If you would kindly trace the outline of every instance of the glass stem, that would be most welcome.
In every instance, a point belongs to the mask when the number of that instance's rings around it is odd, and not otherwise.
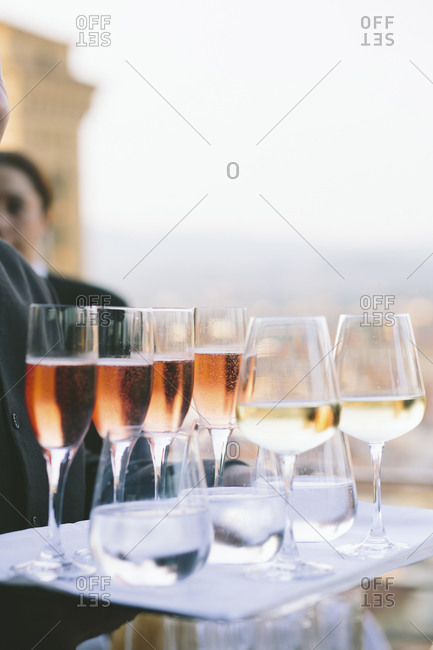
[[[228,441],[231,434],[232,428],[226,428],[220,429],[208,428],[211,437],[213,448],[215,462],[214,469],[214,486],[222,486],[224,464]]]
[[[283,544],[278,556],[286,561],[289,561],[295,563],[299,561],[299,554],[293,532],[293,518],[291,505],[294,468],[296,456],[292,455],[283,455],[279,458],[281,459],[282,469],[284,480],[286,504],[286,523]]]
[[[48,525],[48,543],[42,552],[42,556],[55,559],[64,558],[64,553],[61,541],[59,524],[61,520],[61,514],[60,507],[63,502],[63,498],[65,479],[59,482],[62,465],[68,460],[69,451],[62,448],[47,450],[44,455],[46,462],[49,486]],[[57,517],[55,509],[55,500],[57,497]]]
[[[60,470],[59,481],[57,491],[57,496],[55,500],[55,505],[54,507],[56,515],[56,519],[59,525],[63,524],[62,523],[63,511],[63,505],[66,481],[67,479],[72,462],[75,457],[78,448],[69,449],[61,464]]]
[[[167,435],[157,434],[151,438],[151,451],[154,468],[154,473],[155,499],[163,498],[165,494],[166,465],[168,448],[172,440],[172,435]]]
[[[386,539],[386,532],[382,522],[381,505],[381,466],[384,443],[369,443],[373,466],[373,507],[374,507],[372,523],[368,538],[377,541],[382,541]]]
[[[114,442],[110,442],[111,461],[113,474],[113,502],[122,502],[123,500],[125,483],[126,471],[132,451],[136,441],[136,439],[132,440],[128,439]]]

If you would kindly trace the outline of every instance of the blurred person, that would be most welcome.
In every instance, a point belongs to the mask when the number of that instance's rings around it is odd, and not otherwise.
[[[45,462],[42,453],[31,428],[25,405],[24,386],[27,322],[29,305],[33,302],[48,303],[55,302],[57,298],[53,289],[46,279],[39,277],[22,256],[5,241],[0,241],[0,331],[1,335],[0,354],[0,533],[47,524],[48,485]],[[0,583],[0,598],[2,619],[0,647],[19,650],[36,646],[42,650],[73,650],[80,642],[116,628],[126,620],[135,617],[137,610],[112,604],[108,608],[96,607],[93,601],[76,596],[45,590],[40,587]],[[84,517],[84,493],[85,489],[84,454],[81,446],[72,464],[66,488],[64,507],[71,522]],[[0,69],[0,141],[6,126],[9,109],[7,96]]]
[[[126,302],[118,295],[104,288],[83,282],[77,279],[63,277],[59,274],[54,273],[48,268],[40,251],[44,250],[44,240],[53,221],[52,209],[53,197],[52,186],[42,171],[30,158],[19,152],[0,151],[0,238],[6,241],[19,251],[39,275],[46,277],[54,287],[61,304],[82,305],[98,304],[116,306],[126,306]]]
[[[46,524],[48,515],[48,484],[45,461],[30,424],[25,403],[24,389],[26,341],[28,311],[30,303],[58,303],[58,297],[50,283],[36,274],[23,257],[5,241],[0,241],[0,330],[1,334],[0,357],[0,533]],[[85,518],[85,454],[82,446],[71,465],[65,492],[64,521],[75,521]],[[3,110],[7,113],[7,100],[4,85],[0,83],[0,119]],[[29,213],[34,212],[39,200],[37,194],[31,198]],[[3,134],[6,119],[0,120],[0,126]],[[24,198],[24,191],[16,194],[16,199]],[[23,185],[27,178],[22,174]],[[37,233],[37,228],[31,228],[33,233]]]
[[[7,241],[0,241],[0,331],[1,335],[0,356],[0,533],[47,524],[48,483],[44,458],[31,427],[25,403],[24,389],[26,341],[28,310],[31,303],[53,303],[74,304],[79,296],[94,300],[96,296],[111,297],[113,304],[125,305],[122,299],[104,289],[76,281],[56,277],[53,282],[39,276],[30,265],[37,265],[41,239],[49,226],[53,192],[43,175],[32,161],[20,154],[0,152],[0,238]],[[78,521],[87,515],[91,492],[91,481],[95,468],[95,457],[92,463],[82,444],[71,465],[65,491],[64,521]],[[0,138],[5,129],[9,112],[6,90],[0,74]],[[93,443],[86,442],[93,451],[98,452],[99,438],[94,432]],[[86,477],[89,481],[86,496]]]
[[[0,533],[11,531],[47,523],[47,508],[48,484],[44,458],[32,430],[25,406],[24,387],[27,316],[30,302],[52,302],[57,300],[53,289],[36,275],[22,257],[15,252],[7,243],[0,241],[0,329],[1,333],[0,362]],[[80,465],[83,461],[83,453],[73,464],[71,477],[74,477],[78,467],[78,489],[71,517],[80,518],[84,513],[84,490],[84,470],[80,471]],[[0,71],[0,139],[7,124],[9,109],[5,87]]]
[[[54,301],[60,304],[84,306],[89,305],[126,306],[125,301],[121,297],[107,289],[50,272],[49,268],[40,252],[44,250],[44,240],[52,224],[53,218],[52,212],[53,196],[52,186],[40,168],[28,157],[18,152],[0,151],[0,238],[6,241],[21,254],[39,275],[46,277],[54,288],[57,295]],[[101,440],[92,422],[85,439],[86,455],[86,477],[89,488],[86,493],[86,516],[90,510],[92,491],[90,487],[94,482],[101,445]]]

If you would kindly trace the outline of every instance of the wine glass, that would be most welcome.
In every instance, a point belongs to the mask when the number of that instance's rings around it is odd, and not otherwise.
[[[31,304],[29,314],[27,344],[25,386],[25,398],[30,421],[38,442],[42,448],[46,462],[49,485],[49,507],[47,543],[39,558],[13,567],[13,572],[24,573],[43,581],[50,581],[56,578],[73,575],[81,570],[65,557],[60,536],[61,509],[67,472],[71,462],[88,429],[91,419],[95,395],[97,351],[97,330],[94,319],[95,313],[89,308],[66,306]]]
[[[155,498],[162,496],[165,483],[164,475],[166,463],[165,463],[168,447],[173,437],[181,428],[191,403],[194,379],[194,332],[193,309],[163,309],[153,309],[154,333],[154,365],[153,386],[149,408],[143,426],[150,440],[155,478]]]
[[[334,436],[319,446],[298,455],[295,464],[292,488],[293,528],[295,537],[298,542],[328,541],[336,539],[346,533],[353,525],[357,510],[357,497],[356,484],[353,471],[349,443],[346,435],[338,429]]]
[[[222,486],[208,486],[207,493],[214,532],[214,536],[208,563],[224,564],[249,565],[266,562],[274,557],[282,545],[285,526],[285,502],[279,494],[283,491],[281,465],[275,454],[252,443],[243,436],[239,428],[235,428],[228,444],[226,459],[224,466]],[[203,431],[203,435],[199,435],[200,454],[203,461],[205,472],[213,468],[214,458],[211,439],[207,431]]]
[[[339,321],[335,349],[335,364],[340,385],[342,404],[340,427],[346,433],[368,443],[370,448],[373,465],[373,496],[374,510],[371,528],[367,537],[360,545],[349,545],[339,549],[344,554],[361,558],[378,558],[407,546],[389,540],[382,522],[381,509],[381,460],[385,442],[400,436],[415,428],[423,418],[425,410],[425,393],[419,366],[417,350],[409,314],[396,315],[381,324],[364,315],[342,315]]]
[[[195,357],[194,402],[199,414],[198,425],[207,428],[211,436],[215,459],[215,472],[214,485],[221,486],[224,461],[228,440],[236,424],[236,397],[239,380],[239,373],[245,337],[247,313],[246,308],[195,308]]]
[[[237,408],[238,425],[247,439],[277,454],[281,459],[284,478],[287,505],[290,505],[294,464],[297,455],[323,443],[334,434],[339,421],[340,405],[334,366],[326,321],[324,317],[254,318],[250,324],[241,366]],[[332,567],[304,562],[300,559],[293,536],[292,519],[287,508],[287,523],[282,549],[272,563],[253,570],[253,574],[277,580],[289,580],[293,578],[318,576],[330,571]]]
[[[139,435],[149,406],[152,391],[153,375],[153,329],[152,310],[118,307],[98,307],[99,353],[97,369],[96,399],[93,415],[93,420],[99,435],[104,439],[110,430],[126,431],[120,427],[128,426],[129,435],[111,436],[110,441],[111,456],[114,481],[114,499],[121,501],[124,482],[124,475],[133,446]]]
[[[134,471],[128,472],[121,502],[113,500],[113,475],[110,465],[108,439],[104,441],[97,473],[90,524],[90,546],[103,574],[108,575],[124,584],[156,586],[170,586],[192,574],[203,566],[209,553],[212,539],[212,530],[206,494],[206,482],[195,432],[176,431],[168,448],[165,484],[162,490],[163,496],[156,495],[149,479],[153,468],[149,456],[148,442],[155,434],[144,431],[134,450]],[[118,432],[120,437],[129,435]]]

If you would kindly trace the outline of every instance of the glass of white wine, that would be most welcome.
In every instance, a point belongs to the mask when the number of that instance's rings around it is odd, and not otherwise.
[[[379,558],[408,546],[388,540],[382,521],[381,508],[381,463],[384,443],[412,430],[422,421],[425,410],[425,394],[411,322],[408,314],[394,315],[382,323],[372,317],[364,315],[340,315],[335,348],[335,361],[342,402],[340,427],[344,432],[369,444],[373,465],[373,497],[374,511],[370,532],[362,544],[345,546],[339,549],[346,556],[364,558]]]
[[[294,464],[297,455],[322,444],[334,434],[339,421],[340,403],[327,325],[324,317],[254,318],[250,323],[241,367],[237,407],[238,425],[247,439],[278,454],[282,463],[287,505],[287,522],[282,549],[272,563],[252,571],[257,572],[261,571],[264,577],[279,580],[317,576],[328,573],[333,568],[323,565],[308,563],[301,560],[293,536],[291,510],[291,494]]]

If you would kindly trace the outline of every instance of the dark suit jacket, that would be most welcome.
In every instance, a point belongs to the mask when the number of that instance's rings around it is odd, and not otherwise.
[[[48,279],[54,288],[59,298],[59,304],[84,306],[95,305],[121,307],[126,305],[125,301],[118,295],[104,288],[86,283],[72,278],[66,278],[53,274],[49,274]]]
[[[0,240],[0,533],[46,524],[48,507],[48,484],[44,458],[31,427],[25,405],[24,387],[26,340],[28,311],[30,303],[58,303],[57,296],[47,281],[37,276],[21,255],[5,242]],[[63,521],[75,521],[84,518],[85,488],[84,452],[81,447],[72,464],[66,486]]]

